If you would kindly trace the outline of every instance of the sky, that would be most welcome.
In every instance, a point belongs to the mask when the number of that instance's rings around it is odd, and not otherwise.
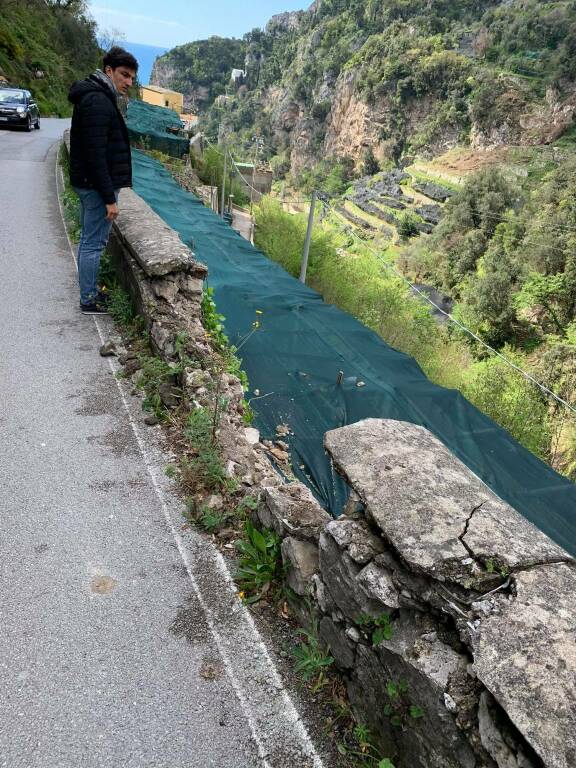
[[[195,40],[204,39],[213,35],[225,37],[240,37],[255,27],[263,27],[271,16],[284,11],[303,10],[311,4],[311,0],[238,0],[162,0],[138,0],[129,4],[123,0],[91,0],[88,8],[101,29],[114,29],[122,32],[126,41],[168,48]]]

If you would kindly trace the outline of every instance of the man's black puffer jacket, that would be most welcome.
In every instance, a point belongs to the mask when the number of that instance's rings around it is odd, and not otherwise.
[[[70,90],[68,98],[74,105],[70,136],[70,178],[72,186],[97,190],[107,205],[115,202],[114,189],[132,186],[132,169],[129,139],[126,125],[117,105],[115,94],[105,84],[100,82],[97,76],[91,75],[88,79],[74,83]]]

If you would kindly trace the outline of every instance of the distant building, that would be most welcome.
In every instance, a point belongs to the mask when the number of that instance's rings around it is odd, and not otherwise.
[[[246,191],[249,196],[251,192],[250,186],[255,190],[251,196],[254,201],[258,202],[263,195],[270,193],[272,187],[273,177],[273,173],[270,168],[259,166],[255,168],[252,163],[235,163]]]
[[[149,85],[141,86],[141,96],[143,101],[154,106],[166,107],[172,109],[179,114],[184,112],[183,102],[184,98],[182,94],[175,91],[157,86]]]
[[[216,106],[224,106],[229,102],[231,101],[231,97],[225,94],[221,94],[216,97],[214,102]]]
[[[237,86],[241,85],[245,82],[246,74],[245,70],[234,68],[236,69],[232,69],[231,77],[231,81]]]
[[[184,130],[190,132],[195,129],[199,122],[199,118],[197,115],[186,113],[182,113],[179,115],[181,122],[182,120]]]

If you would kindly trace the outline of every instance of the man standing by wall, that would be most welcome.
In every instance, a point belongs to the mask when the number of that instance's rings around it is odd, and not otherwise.
[[[80,289],[80,308],[83,314],[106,314],[106,297],[99,293],[97,280],[101,255],[107,243],[113,221],[118,215],[118,195],[120,188],[132,186],[132,168],[128,131],[117,103],[118,96],[126,96],[136,77],[139,64],[133,55],[119,47],[113,47],[103,58],[103,70],[98,70],[86,79],[73,84],[68,98],[74,105],[70,136],[70,180],[81,201],[81,237],[78,252],[78,266]]]

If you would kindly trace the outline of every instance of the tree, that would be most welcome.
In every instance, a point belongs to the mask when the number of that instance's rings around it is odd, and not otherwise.
[[[566,294],[566,276],[562,273],[554,275],[544,275],[537,273],[531,273],[519,292],[514,298],[514,304],[519,309],[527,309],[539,306],[544,309],[548,323],[552,323],[555,329],[562,337],[566,333],[560,315],[563,298]]]
[[[102,50],[106,51],[126,40],[126,35],[120,30],[113,27],[107,28],[100,28],[98,32],[98,42]]]
[[[371,176],[377,174],[381,169],[379,164],[373,152],[372,147],[365,148],[363,155],[363,161],[362,170],[364,175]]]

